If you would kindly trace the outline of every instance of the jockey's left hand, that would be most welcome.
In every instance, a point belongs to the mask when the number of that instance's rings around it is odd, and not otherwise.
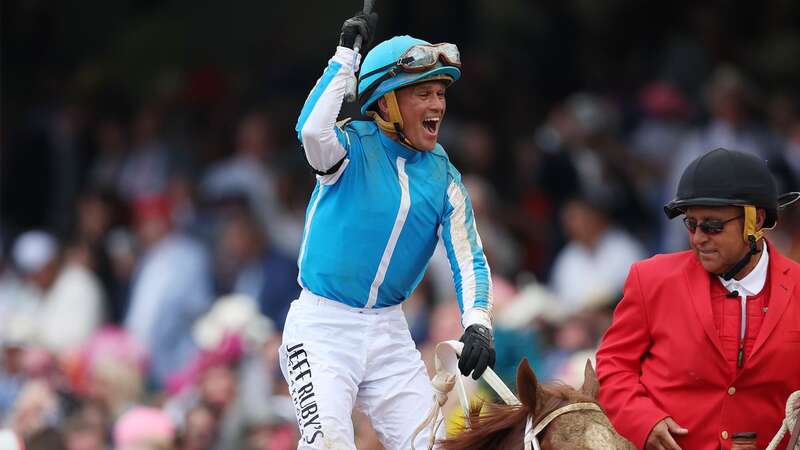
[[[339,45],[353,49],[355,44],[356,36],[360,35],[362,37],[361,52],[365,53],[373,39],[378,20],[378,14],[372,11],[369,15],[359,12],[353,17],[344,22],[342,28]]]
[[[494,368],[495,360],[495,352],[491,330],[484,325],[474,324],[467,327],[460,340],[464,345],[458,364],[459,369],[464,376],[468,376],[472,371],[472,378],[476,380],[483,374],[487,367]]]

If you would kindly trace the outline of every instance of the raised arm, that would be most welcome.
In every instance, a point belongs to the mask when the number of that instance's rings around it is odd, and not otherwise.
[[[346,133],[335,124],[345,95],[347,79],[353,76],[361,57],[351,49],[339,46],[321,76],[305,101],[295,129],[303,147],[309,165],[319,176],[331,175],[342,167],[350,146]]]
[[[349,139],[345,131],[335,125],[340,111],[349,80],[353,80],[360,64],[361,54],[353,50],[357,36],[361,36],[363,43],[362,48],[367,48],[372,38],[377,20],[377,15],[373,13],[369,15],[358,14],[344,22],[339,44],[334,55],[329,61],[327,66],[308,96],[302,109],[295,128],[298,138],[302,143],[307,160],[314,172],[321,177],[328,177],[328,181],[335,181],[337,172],[344,170],[350,145]]]

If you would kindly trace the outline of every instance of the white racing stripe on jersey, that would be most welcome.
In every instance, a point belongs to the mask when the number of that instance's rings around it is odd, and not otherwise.
[[[298,259],[298,274],[297,279],[298,283],[302,288],[306,288],[303,284],[301,279],[302,269],[302,263],[307,243],[309,239],[309,235],[311,224],[313,220],[317,206],[325,191],[326,185],[320,185],[320,189],[316,198],[308,214],[308,217],[305,224],[303,241],[301,247]]]
[[[389,239],[385,248],[374,279],[371,285],[368,300],[364,308],[372,308],[376,303],[379,289],[384,280],[392,256],[401,232],[407,217],[410,206],[410,199],[409,182],[408,177],[405,171],[405,158],[398,157],[396,161],[401,192],[400,206]]]
[[[448,188],[447,194],[450,202],[454,207],[450,222],[451,243],[461,276],[461,285],[463,310],[466,311],[473,307],[475,302],[476,287],[476,283],[474,271],[474,261],[472,249],[470,244],[466,222],[466,200],[463,193],[456,182],[451,182]]]

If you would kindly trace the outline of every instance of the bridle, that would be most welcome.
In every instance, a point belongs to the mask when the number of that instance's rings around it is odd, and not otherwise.
[[[447,369],[440,356],[440,349],[444,348],[452,350],[449,367],[454,367],[453,361],[459,356],[463,347],[463,343],[452,340],[440,342],[435,349],[435,365],[436,373],[432,381],[434,389],[434,405],[425,420],[419,425],[412,438],[412,450],[415,448],[413,442],[417,434],[430,424],[431,428],[428,449],[432,450],[438,426],[441,422],[438,418],[441,407],[447,402],[447,395],[455,385],[467,426],[470,420],[469,401],[460,374],[456,371],[451,371]],[[567,405],[556,409],[534,424],[533,417],[529,414],[527,419],[523,441],[523,450],[540,450],[539,436],[552,421],[561,415],[577,411],[603,411],[598,405],[590,402],[582,402]],[[522,405],[517,398],[493,370],[487,367],[482,376],[483,380],[494,390],[507,405]]]
[[[524,435],[523,450],[540,450],[540,446],[538,437],[551,422],[558,417],[569,412],[582,411],[603,411],[597,404],[589,402],[580,402],[571,404],[558,408],[547,415],[535,425],[533,423],[533,417],[529,415],[527,421]]]

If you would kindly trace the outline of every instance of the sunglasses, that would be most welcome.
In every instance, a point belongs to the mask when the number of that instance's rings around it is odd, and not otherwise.
[[[721,233],[727,223],[740,218],[744,215],[740,215],[726,220],[714,219],[708,219],[702,222],[699,222],[693,218],[684,217],[683,222],[689,232],[694,234],[698,228],[704,233],[712,235]]]

